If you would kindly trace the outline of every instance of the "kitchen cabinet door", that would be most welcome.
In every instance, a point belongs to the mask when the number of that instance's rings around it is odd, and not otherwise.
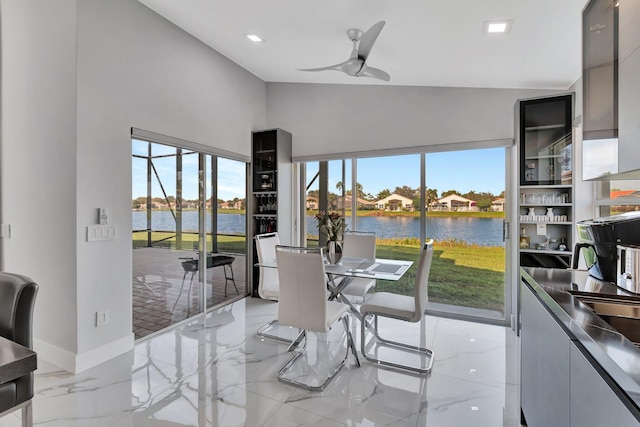
[[[618,42],[619,46],[618,53],[619,63],[623,63],[632,53],[640,47],[640,1],[636,0],[619,0],[619,19]]]
[[[605,426],[628,427],[639,427],[640,423],[624,404],[616,393],[596,370],[576,344],[571,344],[571,388],[570,392],[571,422],[570,427],[600,427]]]
[[[638,150],[638,143],[640,139],[640,49],[637,49],[623,62],[619,64],[619,143],[618,147],[619,159],[619,171],[624,172],[635,170],[640,168],[640,150]]]
[[[570,370],[571,342],[568,336],[527,285],[521,283],[521,407],[529,427],[570,426]]]

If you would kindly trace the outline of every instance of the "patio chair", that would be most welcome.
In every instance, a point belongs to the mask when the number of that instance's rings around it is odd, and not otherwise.
[[[375,232],[348,231],[344,234],[343,247],[343,257],[365,258],[374,261],[376,256],[376,237]],[[359,303],[364,302],[367,293],[376,286],[376,280],[367,278],[353,278],[341,293],[346,296],[355,303]]]
[[[299,328],[305,344],[280,370],[277,375],[279,381],[311,391],[322,391],[346,363],[350,349],[355,358],[356,366],[360,365],[349,325],[350,308],[347,304],[327,300],[326,281],[323,253],[321,248],[301,248],[286,246],[277,246],[276,251],[280,289],[278,319],[281,324]],[[312,385],[310,381],[290,378],[286,375],[303,355],[307,362],[311,359],[306,356],[306,349],[309,338],[308,331],[323,333],[329,332],[333,325],[342,319],[346,335],[346,349],[345,356],[337,366],[330,366],[322,355],[318,354],[313,365],[300,366],[300,370],[306,371],[301,376],[305,378],[315,376],[324,377],[324,380],[317,379],[318,385]],[[316,350],[320,350],[322,342],[318,340]],[[331,352],[325,348],[327,356]]]
[[[361,351],[365,359],[379,364],[427,375],[431,370],[434,356],[432,350],[386,339],[380,337],[378,329],[378,317],[386,317],[414,323],[422,320],[426,306],[428,281],[433,254],[433,240],[429,240],[424,244],[420,255],[414,287],[414,296],[408,296],[385,292],[377,292],[372,295],[361,305],[360,310],[362,315],[361,324]],[[373,355],[381,346],[418,355],[420,359],[428,358],[427,366],[413,366],[380,359]],[[371,343],[367,343],[367,332],[370,328],[372,335]],[[373,318],[371,323],[367,318]]]

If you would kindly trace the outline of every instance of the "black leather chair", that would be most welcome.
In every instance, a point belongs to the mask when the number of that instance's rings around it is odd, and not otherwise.
[[[38,289],[38,285],[31,279],[22,275],[0,272],[0,336],[13,341],[32,350],[32,324],[34,304]],[[0,385],[0,417],[18,409],[22,409],[22,426],[32,426],[32,413],[31,400],[34,394],[34,387],[33,372]]]

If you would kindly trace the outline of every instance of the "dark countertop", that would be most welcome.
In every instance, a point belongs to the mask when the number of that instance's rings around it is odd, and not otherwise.
[[[37,368],[37,357],[35,352],[10,340],[0,337],[0,384],[13,380],[29,373]]]
[[[580,342],[603,369],[627,395],[635,406],[640,409],[640,349],[633,343],[610,326],[586,306],[580,303],[568,290],[616,296],[628,296],[632,294],[609,283],[602,282],[590,277],[585,271],[573,271],[569,270],[521,267],[522,280],[530,286],[573,340]]]

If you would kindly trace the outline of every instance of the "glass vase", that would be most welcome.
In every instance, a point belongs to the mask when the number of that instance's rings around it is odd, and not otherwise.
[[[338,264],[342,257],[342,244],[337,241],[331,240],[327,242],[326,255],[327,259],[330,264]]]

